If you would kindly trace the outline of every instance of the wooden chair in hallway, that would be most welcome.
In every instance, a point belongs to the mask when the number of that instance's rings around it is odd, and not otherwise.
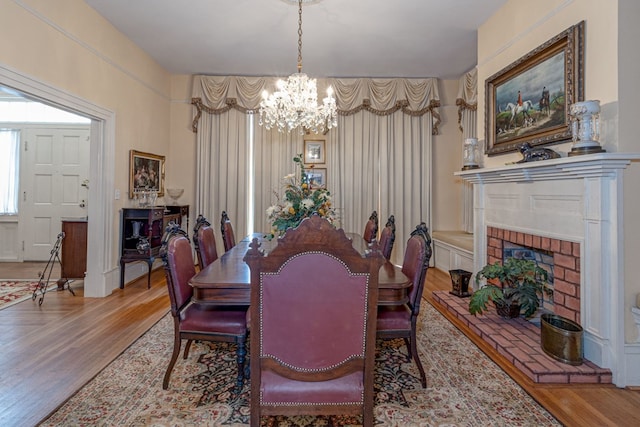
[[[192,303],[193,289],[188,282],[196,273],[194,263],[192,248],[186,233],[176,224],[172,222],[167,227],[163,237],[160,252],[163,261],[171,308],[171,312],[174,322],[174,346],[172,355],[163,380],[163,389],[168,389],[171,373],[180,352],[182,340],[187,340],[184,352],[183,359],[187,359],[192,340],[230,342],[236,343],[237,347],[236,353],[238,370],[237,378],[235,387],[238,392],[242,389],[245,375],[244,369],[246,356],[247,329],[246,324],[246,308],[210,306]]]
[[[368,243],[372,243],[375,240],[377,240],[378,226],[378,216],[377,211],[374,210],[366,223],[365,228],[363,235],[364,240]]]
[[[203,215],[199,215],[196,221],[193,232],[193,240],[199,266],[201,270],[213,262],[218,259],[215,237],[214,232],[211,225]]]
[[[244,259],[251,268],[251,426],[259,427],[261,415],[362,415],[364,426],[373,426],[375,331],[378,291],[378,271],[385,260],[377,250],[365,256],[356,251],[342,229],[336,229],[325,219],[315,216],[303,220],[297,228],[290,230],[279,240],[278,244],[266,257],[260,249],[259,239],[254,239]]]
[[[388,339],[403,338],[407,346],[408,360],[413,359],[419,369],[422,387],[426,389],[426,375],[418,355],[416,335],[417,323],[427,270],[432,252],[430,235],[425,223],[421,223],[414,230],[407,242],[402,268],[402,272],[413,282],[409,292],[409,302],[402,306],[383,306],[378,309],[377,330],[377,338]]]
[[[384,257],[388,260],[390,260],[395,240],[395,231],[396,233],[395,218],[392,214],[385,225],[380,234],[380,239],[378,243],[378,246]]]
[[[224,246],[225,252],[229,250],[236,245],[234,233],[231,221],[230,221],[226,211],[222,211],[221,218],[221,230]]]

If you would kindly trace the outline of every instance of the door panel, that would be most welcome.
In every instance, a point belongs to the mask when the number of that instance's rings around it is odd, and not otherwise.
[[[89,169],[89,132],[88,125],[86,129],[71,128],[37,129],[27,129],[24,133],[21,166],[21,184],[22,196],[20,217],[23,224],[24,248],[23,260],[48,260],[58,234],[61,230],[61,218],[75,218],[87,216],[86,202],[89,190],[81,184],[88,179]]]

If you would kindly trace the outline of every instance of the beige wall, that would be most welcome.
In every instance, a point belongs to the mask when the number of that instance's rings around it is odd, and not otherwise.
[[[194,111],[191,104],[192,84],[192,75],[174,75],[171,79],[171,108],[170,139],[171,143],[167,160],[166,188],[172,187],[185,189],[183,196],[179,199],[179,203],[191,205],[190,224],[194,225],[198,212],[194,212],[195,204],[196,168],[196,135],[192,130],[192,123],[194,116]],[[213,223],[216,218],[207,218]],[[168,197],[166,203],[172,203]]]
[[[462,184],[460,179],[452,174],[462,169],[462,134],[458,126],[458,108],[455,104],[458,91],[458,80],[439,80],[441,126],[439,135],[434,137],[433,146],[433,171],[432,226],[434,231],[453,230],[460,230],[462,226]]]
[[[586,37],[585,46],[585,99],[599,99],[601,103],[602,146],[609,152],[640,152],[640,141],[635,130],[640,111],[637,101],[639,94],[638,78],[640,61],[637,46],[640,35],[637,24],[640,8],[636,0],[544,0],[527,3],[525,8],[519,0],[510,0],[478,30],[478,77],[479,85],[478,108],[478,135],[484,140],[485,80],[490,76],[566,29],[584,20]],[[640,215],[640,198],[636,197],[637,190],[630,191],[640,180],[640,164],[632,164],[624,173],[626,195],[624,206],[624,213],[625,338],[627,342],[635,342],[637,334],[630,312],[630,308],[640,288],[633,266],[637,263],[635,254],[640,253],[640,227],[637,220]],[[519,153],[484,158],[485,167],[498,166],[521,158]],[[551,147],[565,155],[570,149],[570,143],[565,143]]]
[[[116,268],[119,255],[119,209],[133,204],[128,198],[129,150],[133,149],[168,156],[170,152],[171,79],[168,73],[81,0],[23,0],[19,2],[0,0],[0,65],[14,71],[115,113],[115,148],[114,163],[113,179],[114,187],[108,191],[121,190],[121,200],[114,200],[112,228],[114,236],[110,254],[113,260],[111,267]]]
[[[640,84],[638,80],[640,73],[640,50],[637,45],[640,38],[640,27],[637,22],[640,15],[640,3],[636,0],[619,0],[618,51],[618,108],[619,112],[618,121],[619,151],[630,152],[640,152],[640,140],[638,136],[638,126],[640,114]],[[638,188],[640,181],[640,163],[636,162],[624,172],[624,190],[625,197],[623,215],[624,221],[623,238],[624,242],[625,308],[625,338],[626,342],[640,341],[640,336],[634,326],[629,307],[633,306],[637,296],[640,292],[640,282],[637,278],[638,253],[640,255],[640,200]]]

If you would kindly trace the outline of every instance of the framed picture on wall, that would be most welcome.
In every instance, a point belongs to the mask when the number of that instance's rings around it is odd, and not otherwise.
[[[304,162],[311,164],[325,164],[325,140],[304,140]]]
[[[533,146],[563,142],[571,139],[571,126],[568,110],[570,105],[584,99],[584,21],[567,29],[487,79],[485,83],[485,124],[486,154],[493,155],[516,151],[525,142]]]
[[[308,177],[311,188],[326,187],[326,183],[327,169],[325,168],[317,168],[313,167],[306,170],[307,177]]]
[[[165,156],[142,152],[134,150],[130,150],[130,174],[129,197],[134,198],[135,191],[145,190],[158,192],[158,196],[164,196],[164,190]]]

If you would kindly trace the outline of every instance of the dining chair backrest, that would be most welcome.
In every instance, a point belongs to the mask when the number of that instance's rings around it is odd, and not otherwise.
[[[378,216],[377,211],[374,210],[370,216],[365,226],[365,229],[363,235],[364,240],[368,243],[372,243],[373,241],[377,239],[378,227]]]
[[[189,304],[193,295],[193,290],[188,281],[196,274],[193,257],[192,249],[186,232],[180,228],[178,224],[170,222],[166,229],[163,238],[160,252],[163,262],[170,300],[172,314],[176,317],[185,306]]]
[[[378,246],[384,257],[388,260],[390,259],[394,244],[395,240],[395,231],[396,233],[395,218],[392,214],[385,225],[380,234],[380,239],[378,243]]]
[[[225,252],[228,251],[236,245],[234,233],[231,221],[230,221],[226,211],[222,211],[221,218],[221,230]]]
[[[371,426],[373,422],[373,381],[375,346],[375,331],[378,291],[378,272],[385,259],[376,250],[364,256],[357,251],[341,229],[336,229],[325,219],[314,216],[303,220],[297,228],[289,231],[278,241],[278,245],[266,255],[260,250],[258,239],[254,239],[244,259],[251,269],[251,346],[251,426],[259,426],[261,415],[292,415],[297,414],[332,415],[362,413],[364,426]]]
[[[419,313],[420,304],[422,297],[426,275],[432,253],[431,240],[426,223],[420,223],[411,234],[407,242],[402,268],[402,272],[411,279],[412,284],[409,293],[409,304],[411,308],[413,316],[417,316]]]
[[[194,228],[193,240],[200,269],[203,269],[218,258],[214,232],[210,224],[204,216],[199,215],[196,221]]]

